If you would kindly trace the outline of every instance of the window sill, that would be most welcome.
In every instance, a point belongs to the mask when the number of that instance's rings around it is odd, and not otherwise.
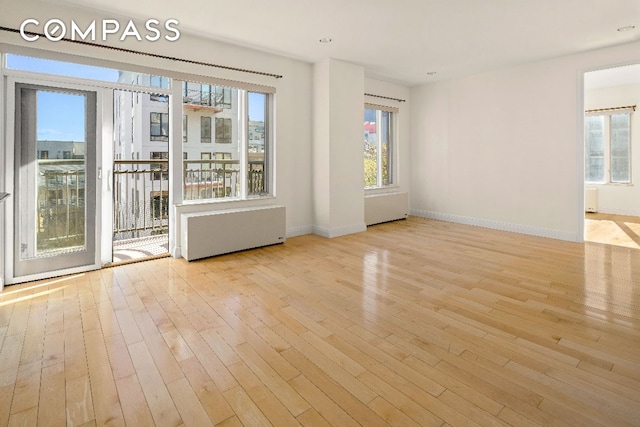
[[[592,187],[633,187],[635,183],[593,183],[585,182],[585,188]]]
[[[380,187],[368,187],[364,189],[365,193],[365,196],[368,195],[382,194],[387,193],[391,193],[399,191],[400,187],[400,186],[396,184],[392,184],[392,185]]]
[[[179,207],[208,205],[233,204],[239,204],[239,205],[252,203],[258,201],[263,201],[274,200],[277,198],[272,195],[267,195],[263,196],[253,196],[242,199],[238,198],[230,198],[208,199],[203,199],[184,201],[174,206]]]

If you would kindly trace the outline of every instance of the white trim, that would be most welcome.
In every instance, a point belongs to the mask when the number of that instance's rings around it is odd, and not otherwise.
[[[4,285],[5,267],[5,250],[4,246],[6,241],[5,226],[6,210],[9,203],[8,199],[6,202],[0,202],[0,293],[3,289]],[[5,130],[7,121],[5,119],[5,85],[7,78],[0,73],[0,101],[0,128]],[[5,168],[5,146],[7,145],[5,142],[8,131],[5,131],[4,134],[0,131],[0,167]],[[8,192],[5,186],[5,177],[3,173],[0,173],[0,192]],[[4,53],[0,51],[0,71],[4,63],[5,57]]]
[[[519,224],[469,217],[415,209],[411,209],[410,214],[414,216],[462,224],[475,226],[503,231],[536,236],[574,242],[578,242],[578,235],[567,231],[550,229]],[[584,221],[584,213],[582,216]]]
[[[599,206],[597,212],[597,213],[601,213],[617,215],[630,216],[640,216],[640,209],[627,209],[611,208]]]
[[[367,228],[365,222],[356,224],[336,227],[331,228],[314,225],[313,228],[313,233],[327,238],[333,238],[351,234],[354,234],[366,231]]]
[[[314,233],[314,226],[310,225],[306,225],[308,226],[291,227],[287,228],[286,233],[286,237],[288,238],[300,236]]]
[[[576,164],[577,183],[576,206],[578,218],[577,219],[577,233],[575,241],[584,244],[585,228],[585,136],[584,96],[585,95],[584,82],[585,70],[580,70],[577,72],[576,85],[577,98],[576,123],[577,128],[576,135],[576,153],[577,157]]]

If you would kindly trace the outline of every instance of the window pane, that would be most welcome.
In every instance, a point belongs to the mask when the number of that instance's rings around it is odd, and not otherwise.
[[[216,125],[215,136],[216,143],[227,143],[227,144],[232,142],[232,122],[230,118],[224,118],[216,117],[215,124]]]
[[[600,183],[605,182],[604,138],[604,116],[589,116],[585,118],[585,182]]]
[[[150,141],[168,141],[169,129],[168,117],[168,113],[150,112]]]
[[[611,137],[611,182],[620,183],[626,183],[630,182],[630,114],[617,114],[611,116],[611,123],[610,127]]]
[[[188,136],[188,117],[185,115],[183,115],[183,142],[187,142]]]
[[[219,87],[186,81],[183,85],[183,152],[188,154],[183,161],[183,200],[202,200],[222,198],[239,198],[242,194],[242,186],[247,172],[240,165],[240,154],[241,144],[237,136],[241,118],[237,109],[239,89],[225,87],[223,92]],[[228,102],[217,106],[218,93],[229,97]],[[193,128],[193,123],[200,123],[200,132]],[[191,125],[191,133],[187,130]]]
[[[211,117],[201,117],[201,142],[204,143],[210,143],[211,141]]]
[[[267,168],[266,160],[267,134],[265,124],[265,119],[267,116],[267,94],[250,92],[248,95],[248,188],[248,194],[252,195],[257,194],[263,194],[267,192],[265,176]]]
[[[392,113],[384,111],[382,112],[381,133],[381,144],[380,151],[381,149],[382,172],[382,185],[388,185],[392,183],[391,176],[391,164],[392,166],[391,157],[392,148],[391,141],[391,117]]]
[[[364,187],[374,187],[378,185],[378,141],[376,117],[377,110],[365,109],[364,114]]]

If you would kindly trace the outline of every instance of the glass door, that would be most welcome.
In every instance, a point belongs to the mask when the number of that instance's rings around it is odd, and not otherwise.
[[[16,83],[15,90],[16,99],[14,202],[14,277],[37,275],[62,270],[96,265],[96,92],[28,84]]]

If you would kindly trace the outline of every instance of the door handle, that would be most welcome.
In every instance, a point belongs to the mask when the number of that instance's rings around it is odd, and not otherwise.
[[[111,191],[112,183],[112,172],[110,169],[107,174],[107,191]]]

